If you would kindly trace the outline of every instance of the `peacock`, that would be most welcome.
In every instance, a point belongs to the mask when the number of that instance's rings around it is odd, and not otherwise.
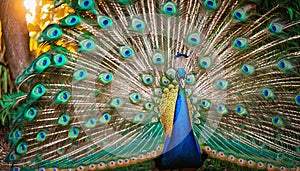
[[[157,169],[164,170],[192,168],[199,169],[208,158],[223,162],[235,163],[239,170],[265,170],[300,171],[300,26],[299,13],[300,1],[272,2],[270,9],[264,9],[267,1],[250,0],[53,0],[53,9],[69,7],[72,11],[62,18],[50,23],[39,34],[37,41],[40,47],[44,49],[18,77],[15,82],[19,92],[2,99],[1,103],[9,113],[11,130],[7,138],[11,145],[6,161],[12,164],[14,171],[25,170],[53,171],[66,170],[151,170],[154,164]]]

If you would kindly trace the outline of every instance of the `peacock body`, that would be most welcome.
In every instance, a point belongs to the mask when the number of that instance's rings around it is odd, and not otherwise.
[[[54,8],[69,7],[73,9],[71,13],[55,23],[49,24],[40,34],[38,41],[41,47],[48,50],[40,54],[24,71],[16,80],[16,85],[26,92],[14,98],[16,108],[11,109],[11,131],[7,139],[11,144],[11,150],[6,160],[13,164],[14,170],[61,170],[65,169],[84,170],[98,170],[117,169],[140,170],[141,165],[152,167],[149,161],[155,160],[157,167],[161,169],[184,168],[200,168],[207,156],[238,164],[242,170],[246,167],[259,169],[278,170],[295,170],[300,168],[300,50],[299,20],[294,20],[278,5],[263,13],[257,8],[263,3],[258,1],[206,0],[99,0],[54,0]],[[299,5],[299,0],[294,3]]]

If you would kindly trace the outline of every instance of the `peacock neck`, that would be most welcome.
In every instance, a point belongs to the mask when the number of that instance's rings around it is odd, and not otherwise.
[[[160,164],[162,168],[197,168],[201,166],[201,155],[199,145],[194,136],[191,125],[189,114],[188,106],[184,88],[180,87],[178,91],[175,107],[172,132],[170,137],[167,137],[165,143],[164,152],[161,158]]]

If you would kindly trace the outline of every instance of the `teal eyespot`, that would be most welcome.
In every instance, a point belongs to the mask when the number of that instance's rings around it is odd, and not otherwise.
[[[120,46],[119,52],[122,57],[122,58],[127,59],[133,56],[134,56],[134,52],[133,49],[127,46],[122,46],[121,48]]]
[[[117,0],[120,4],[127,5],[131,3],[131,0]]]
[[[17,127],[16,129],[10,132],[8,137],[8,141],[13,143],[13,144],[19,141],[22,137],[22,133]]]
[[[228,111],[225,105],[221,104],[220,103],[217,107],[217,112],[224,115],[228,113]]]
[[[283,26],[281,24],[277,23],[271,23],[268,28],[270,32],[274,34],[278,34],[282,33]]]
[[[79,43],[80,48],[77,50],[80,52],[88,52],[94,50],[96,46],[95,47],[95,42],[93,40],[89,39],[84,39],[86,40],[83,40],[80,42]]]
[[[58,125],[64,126],[68,125],[68,124],[70,120],[70,118],[68,114],[63,114],[59,117],[58,121]]]
[[[69,92],[67,91],[63,91],[59,93],[58,94],[55,99],[54,103],[60,103],[64,104],[65,103],[69,100],[71,96]]]
[[[191,46],[196,46],[200,44],[201,43],[201,39],[199,34],[197,33],[192,33],[190,34],[189,34],[186,41],[187,41],[187,45],[188,44]]]
[[[171,82],[170,81],[167,77],[163,76],[162,76],[161,80],[161,84],[164,86],[168,86]]]
[[[190,89],[186,89],[185,92],[186,96],[189,97],[192,95],[193,91]]]
[[[162,94],[162,89],[160,88],[155,88],[154,90],[154,94],[157,96],[161,96]]]
[[[282,71],[286,71],[291,69],[292,67],[291,63],[287,60],[283,59],[279,61],[277,65],[278,68]]]
[[[199,62],[199,66],[202,68],[206,69],[210,68],[211,64],[211,62],[212,62],[210,57],[204,57],[200,59]]]
[[[18,167],[14,167],[10,170],[13,171],[20,171],[22,170]]]
[[[77,5],[76,3],[75,8],[76,8],[80,10],[91,10],[94,6],[94,1],[92,0],[77,0]]]
[[[210,108],[211,104],[212,103],[208,100],[205,99],[200,101],[200,106],[205,109],[206,109]]]
[[[104,29],[113,27],[113,24],[112,19],[106,16],[98,16],[97,19],[98,25],[102,28]]]
[[[49,24],[51,25],[47,26],[41,34],[41,35],[44,40],[51,41],[59,39],[62,35],[63,34],[61,28],[60,29],[59,25],[55,24]]]
[[[80,24],[81,20],[79,16],[73,14],[73,15],[66,16],[66,17],[60,20],[62,26],[64,26],[71,27],[76,26]]]
[[[79,132],[80,133],[78,128],[74,127],[73,127],[69,130],[68,137],[70,139],[75,139],[79,136]]]
[[[30,108],[26,110],[24,116],[26,120],[30,121],[34,119],[36,117],[37,113],[36,109],[32,107],[30,107]]]
[[[145,118],[145,115],[142,113],[140,113],[136,115],[133,119],[133,123],[138,123],[142,122]]]
[[[195,105],[196,103],[197,105],[198,100],[199,99],[195,97],[191,97],[190,99],[191,103]]]
[[[52,62],[53,60],[53,65],[57,67],[61,67],[65,65],[68,61],[68,60],[66,56],[62,54],[55,54],[53,57]]]
[[[162,53],[158,52],[154,53],[154,55],[152,57],[152,63],[156,65],[162,65],[165,61],[165,60]]]
[[[135,31],[139,32],[143,32],[146,28],[146,25],[144,21],[138,18],[133,18],[133,20],[131,22],[131,28]]]
[[[241,116],[247,115],[248,113],[245,107],[240,105],[237,105],[235,108],[236,115],[237,114]]]
[[[272,122],[274,126],[278,127],[283,126],[283,122],[281,118],[277,116],[273,116],[275,117],[272,117]]]
[[[16,148],[16,153],[20,155],[25,154],[27,151],[27,146],[25,142],[22,142],[18,144]]]
[[[241,69],[241,70],[243,73],[244,74],[249,75],[253,74],[255,69],[252,65],[246,64],[244,64]]]
[[[186,83],[190,85],[194,84],[196,80],[196,79],[195,75],[191,74],[188,74],[186,79]]]
[[[75,80],[76,81],[80,81],[86,79],[88,75],[87,71],[84,69],[81,69],[77,70],[75,73],[74,71],[73,77]]]
[[[112,81],[114,77],[113,76],[110,72],[102,72],[98,77],[99,81],[104,84],[108,84]]]
[[[38,142],[42,142],[45,141],[47,135],[46,132],[42,131],[41,131],[37,134],[36,139]]]
[[[297,95],[296,95],[294,99],[296,104],[299,105],[300,105],[300,94],[299,94]]]
[[[88,119],[84,125],[85,128],[94,128],[96,126],[97,122],[98,121],[94,118],[89,118],[91,119]]]
[[[217,4],[216,0],[205,0],[204,3],[204,5],[207,9],[212,10],[216,9],[218,5]]]
[[[218,88],[222,90],[226,90],[228,88],[229,82],[228,81],[224,79],[219,79],[221,80],[218,80],[216,84]]]
[[[153,79],[152,75],[148,74],[142,74],[141,78],[142,76],[142,82],[146,85],[151,85],[153,83]]]
[[[240,37],[236,39],[235,38],[233,45],[236,49],[240,49],[239,50],[244,48],[248,46],[248,40],[246,38]]]
[[[110,102],[110,106],[113,108],[117,108],[121,106],[122,104],[123,103],[121,98],[117,97],[113,98],[112,99]]]
[[[30,95],[30,99],[32,100],[36,100],[38,99],[46,93],[46,89],[42,84],[38,84],[34,86],[31,90]]]
[[[262,94],[265,99],[269,99],[274,98],[274,94],[272,90],[268,88],[264,88],[262,91]]]
[[[171,80],[175,79],[176,71],[175,69],[171,68],[169,68],[166,72],[166,74],[167,78]]]
[[[170,16],[174,16],[177,12],[177,8],[175,4],[171,2],[168,2],[164,4],[162,8],[162,11],[165,15]]]
[[[238,8],[240,9],[236,9],[233,13],[233,18],[239,21],[243,21],[246,20],[246,11],[242,8]]]
[[[152,103],[148,102],[144,104],[144,109],[150,111],[153,109],[154,105]]]
[[[137,93],[131,93],[129,96],[130,101],[135,104],[139,102],[141,99],[141,98],[140,94],[136,92]]]
[[[50,54],[49,53],[45,53],[39,56],[39,57],[35,59],[34,63],[34,67],[35,71],[37,71],[39,73],[43,72],[44,70],[50,66],[51,62],[49,56],[50,58]]]
[[[15,161],[19,159],[21,157],[18,155],[14,153],[16,152],[12,152],[7,156],[7,160],[10,162],[11,161]]]
[[[103,124],[107,124],[111,119],[111,115],[107,113],[106,113],[102,114],[102,115],[99,120],[99,123]]]

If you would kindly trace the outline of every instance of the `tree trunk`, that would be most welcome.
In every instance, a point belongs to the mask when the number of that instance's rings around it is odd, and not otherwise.
[[[14,82],[16,78],[21,72],[34,58],[30,55],[29,44],[29,36],[27,28],[27,25],[25,17],[26,13],[23,0],[0,0],[0,18],[2,22],[3,35],[4,41],[6,48],[5,58],[9,65],[11,80]]]
[[[34,58],[30,55],[29,44],[29,35],[28,33],[26,19],[25,20],[26,11],[24,7],[24,0],[0,0],[0,18],[2,25],[2,43],[5,44],[6,49],[5,54],[5,63],[7,63],[10,71],[10,78],[13,83],[24,67],[25,68]],[[4,163],[4,159],[7,155],[9,151],[9,145],[4,141],[8,134],[9,130],[7,126],[2,126],[0,122],[0,170],[10,170],[10,166],[8,163]]]

